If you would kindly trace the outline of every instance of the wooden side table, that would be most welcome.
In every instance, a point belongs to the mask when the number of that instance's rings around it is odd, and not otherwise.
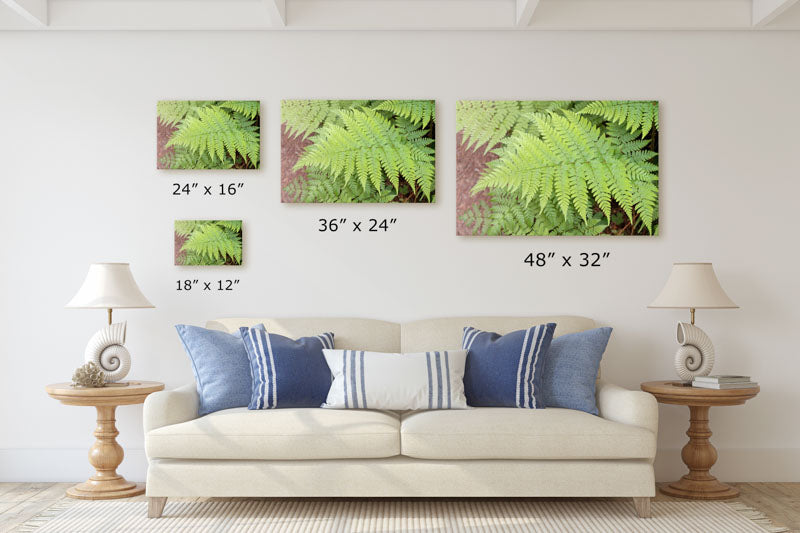
[[[713,406],[722,406],[739,405],[756,396],[761,389],[757,387],[740,389],[707,389],[684,386],[679,381],[655,381],[641,383],[641,389],[654,395],[659,403],[689,406],[690,415],[690,426],[687,432],[689,441],[682,450],[682,459],[689,469],[689,473],[685,475],[679,480],[661,488],[662,493],[672,496],[691,499],[716,500],[735,498],[740,494],[737,489],[719,481],[710,473],[711,467],[716,463],[718,455],[716,450],[709,440],[712,434],[709,425],[709,409]]]
[[[46,386],[46,390],[49,395],[67,405],[94,406],[97,411],[97,424],[94,435],[97,439],[89,451],[89,461],[96,471],[87,481],[67,489],[67,495],[73,498],[90,500],[123,498],[142,494],[146,491],[144,484],[129,482],[115,471],[124,458],[124,449],[116,442],[116,437],[119,433],[115,425],[115,411],[117,406],[143,403],[146,397],[150,394],[164,389],[164,383],[147,381],[132,381],[127,385],[96,388],[72,387],[70,383],[59,383]]]

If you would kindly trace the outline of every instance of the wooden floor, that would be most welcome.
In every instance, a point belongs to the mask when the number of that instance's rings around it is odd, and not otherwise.
[[[0,533],[9,532],[29,519],[55,503],[65,498],[65,490],[73,484],[65,483],[0,483]],[[764,512],[777,525],[790,528],[794,532],[800,532],[800,483],[735,483],[742,493],[738,501]],[[684,501],[663,495],[659,492],[654,501]],[[130,499],[145,501],[145,496]]]

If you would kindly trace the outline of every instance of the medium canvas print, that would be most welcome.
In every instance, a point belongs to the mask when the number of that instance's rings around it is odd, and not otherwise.
[[[430,203],[435,201],[435,102],[431,100],[283,100],[281,108],[281,173],[282,201],[293,203]]]
[[[179,100],[175,101],[159,101],[157,105],[157,169],[258,169],[260,164],[260,102],[231,100],[221,101],[198,101]]]
[[[177,220],[174,224],[174,264],[180,266],[241,265],[243,248],[242,220]]]
[[[594,235],[657,235],[659,220],[659,153],[658,148],[659,110],[657,101],[598,101],[457,101],[457,235],[527,236]]]

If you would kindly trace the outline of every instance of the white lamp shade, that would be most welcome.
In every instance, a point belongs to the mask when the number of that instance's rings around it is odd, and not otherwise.
[[[648,307],[653,308],[694,308],[698,309],[731,308],[739,307],[730,299],[721,286],[716,276],[711,263],[675,263],[668,279],[662,291]]]
[[[101,308],[106,309],[129,308],[153,308],[154,306],[141,292],[133,277],[128,263],[96,263],[90,265],[89,270],[83,284],[77,293],[65,307],[70,308]]]

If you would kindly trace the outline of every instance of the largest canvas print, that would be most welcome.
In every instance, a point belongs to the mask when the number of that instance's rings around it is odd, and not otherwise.
[[[283,202],[329,203],[432,203],[435,199],[435,102],[431,100],[283,100],[281,108],[281,182]]]
[[[518,236],[541,235],[658,235],[659,198],[658,153],[659,111],[657,101],[457,101],[457,234],[462,235],[501,235]]]

